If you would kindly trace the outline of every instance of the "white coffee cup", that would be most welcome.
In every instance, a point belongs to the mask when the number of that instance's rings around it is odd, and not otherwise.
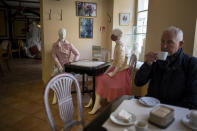
[[[191,110],[190,114],[190,118],[189,123],[191,126],[197,127],[197,110]]]
[[[135,124],[135,127],[136,131],[148,131],[148,125],[147,121],[141,120],[139,122],[138,120]]]
[[[166,60],[167,56],[168,56],[168,52],[159,52],[157,55],[157,59],[160,60]]]

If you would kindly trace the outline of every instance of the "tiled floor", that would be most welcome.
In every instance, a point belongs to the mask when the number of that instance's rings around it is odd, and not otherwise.
[[[29,59],[13,59],[10,64],[11,66],[11,71],[8,71],[5,65],[3,64],[4,76],[0,75],[0,131],[39,131],[50,131],[50,127],[45,113],[43,102],[43,97],[44,87],[42,82],[41,73],[41,60]],[[59,130],[63,127],[63,124],[59,117],[57,105],[51,105],[53,116],[54,116],[54,120]],[[97,115],[89,115],[88,112],[91,109],[83,108],[85,120],[85,124],[87,124]],[[88,94],[85,94],[82,99],[83,99],[83,106],[88,103],[89,98],[90,98]],[[76,130],[77,126],[71,130]],[[52,92],[50,95],[52,99]],[[74,95],[74,101],[76,101]]]

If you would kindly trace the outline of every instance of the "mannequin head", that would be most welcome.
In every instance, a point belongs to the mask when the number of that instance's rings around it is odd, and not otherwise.
[[[119,29],[113,29],[112,32],[111,39],[112,41],[116,41],[120,40],[120,39],[122,36],[123,32]]]
[[[60,29],[59,30],[59,37],[60,41],[64,41],[66,38],[66,29],[62,28]]]

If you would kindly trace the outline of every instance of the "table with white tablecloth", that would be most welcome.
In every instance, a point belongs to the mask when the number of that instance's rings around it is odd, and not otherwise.
[[[74,62],[67,64],[64,65],[65,69],[65,72],[73,72],[78,74],[82,74],[83,75],[82,78],[83,79],[82,82],[82,94],[85,93],[93,92],[92,94],[93,104],[95,100],[95,78],[96,76],[101,74],[105,72],[110,65],[110,63],[108,62],[97,61],[85,60],[79,60],[81,61]],[[87,76],[92,76],[93,78],[93,90],[88,90],[85,86],[85,74],[89,75]]]
[[[139,120],[144,120],[148,121],[150,111],[155,107],[148,107],[143,105],[139,103],[137,99],[132,99],[130,100],[126,100],[122,101],[122,102],[115,111],[116,112],[120,112],[120,110],[124,109],[136,115],[136,119]],[[175,119],[172,124],[167,127],[166,129],[162,129],[149,123],[148,122],[148,127],[150,131],[157,131],[161,130],[172,131],[186,131],[191,130],[184,125],[183,124],[181,120],[184,117],[190,112],[189,109],[185,108],[168,105],[166,105],[174,109],[175,111],[175,116],[174,114]],[[134,125],[128,126],[121,126],[112,122],[109,117],[102,126],[108,130],[109,131],[122,131],[125,129],[135,130],[134,129]],[[162,104],[164,105],[166,104]]]

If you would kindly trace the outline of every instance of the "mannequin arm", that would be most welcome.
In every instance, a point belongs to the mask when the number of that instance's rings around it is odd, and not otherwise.
[[[63,68],[60,63],[58,58],[57,58],[55,49],[53,47],[52,52],[52,56],[54,61],[57,68],[62,71],[63,69]]]
[[[107,74],[109,71],[113,66],[111,64],[106,71],[105,70],[104,74]]]
[[[74,55],[74,60],[72,61],[78,61],[80,56],[80,54],[78,50],[71,44],[71,50]]]
[[[109,72],[108,75],[111,77],[113,77],[118,71],[119,73],[120,67],[115,67],[114,71],[113,72]]]

